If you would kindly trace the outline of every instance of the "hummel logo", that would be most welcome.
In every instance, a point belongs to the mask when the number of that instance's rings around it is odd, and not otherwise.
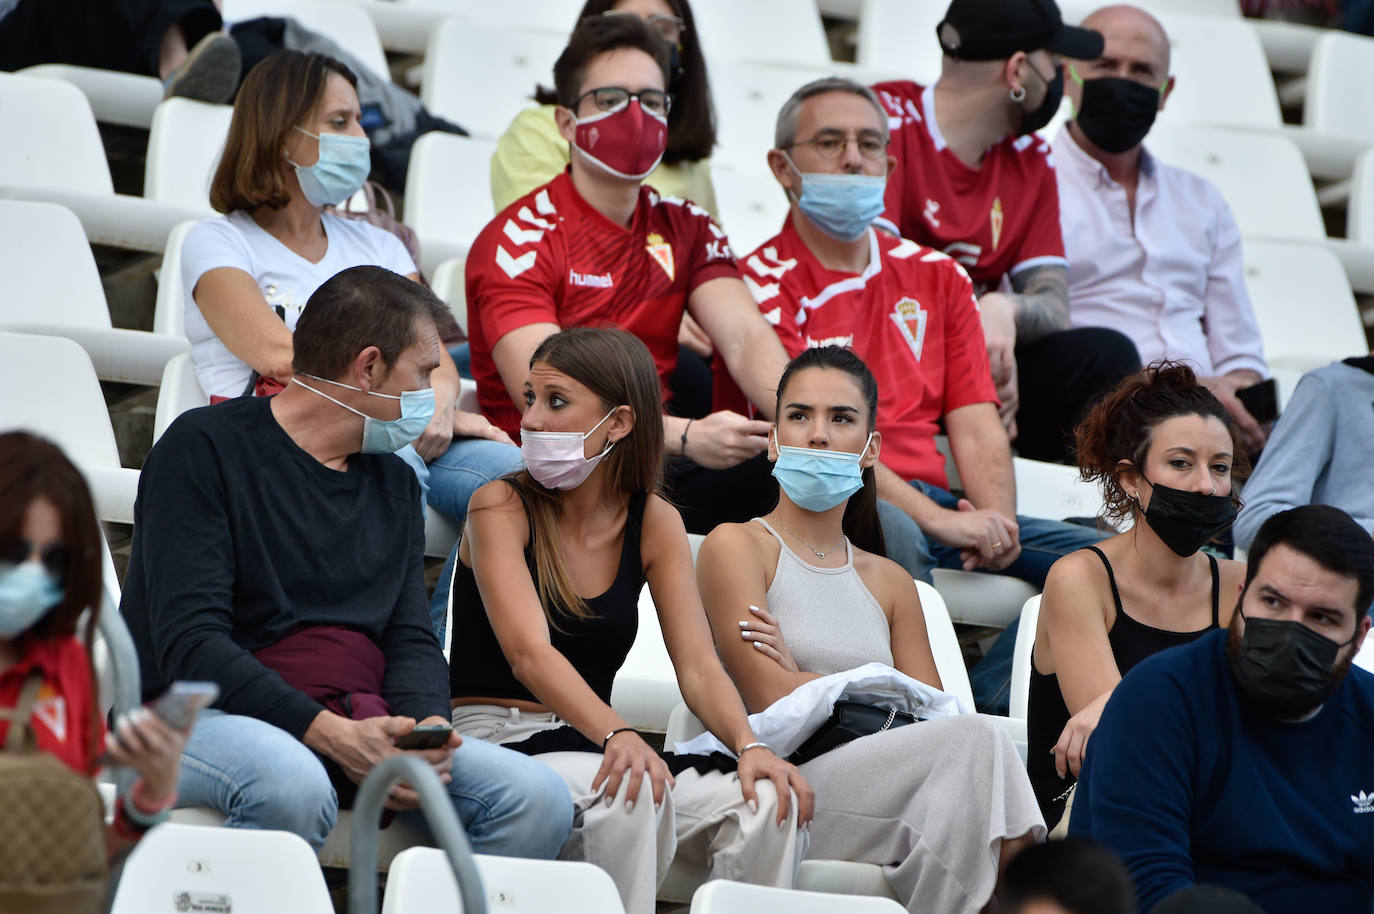
[[[1350,798],[1354,804],[1353,812],[1359,814],[1374,813],[1374,794],[1367,794],[1363,790],[1357,795],[1351,795]]]

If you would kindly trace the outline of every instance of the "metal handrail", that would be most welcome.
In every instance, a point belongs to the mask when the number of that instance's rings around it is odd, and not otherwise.
[[[377,871],[380,816],[391,787],[403,781],[417,793],[427,824],[439,847],[445,851],[457,882],[464,914],[488,914],[486,893],[464,831],[453,808],[451,798],[432,768],[413,756],[397,753],[378,765],[362,780],[353,808],[348,889],[350,914],[377,914]]]

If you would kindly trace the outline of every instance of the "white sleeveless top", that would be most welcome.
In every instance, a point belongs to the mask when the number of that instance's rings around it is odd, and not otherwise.
[[[837,568],[819,568],[806,562],[791,550],[781,536],[763,518],[754,518],[779,541],[780,553],[771,584],[766,594],[770,611],[778,621],[782,636],[798,665],[804,671],[826,675],[855,668],[874,661],[892,666],[890,623],[880,605],[865,585],[854,567],[852,545],[845,538],[846,564]]]

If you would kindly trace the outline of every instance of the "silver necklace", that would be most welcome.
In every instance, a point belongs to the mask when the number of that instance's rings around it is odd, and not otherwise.
[[[807,541],[785,524],[779,521],[779,525],[787,532],[804,545],[819,559],[824,559],[826,555],[845,543],[845,538],[842,534],[840,541],[833,546],[824,551],[818,550]]]

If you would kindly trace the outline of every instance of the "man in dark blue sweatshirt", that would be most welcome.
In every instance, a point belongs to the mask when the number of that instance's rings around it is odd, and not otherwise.
[[[1246,582],[1229,629],[1161,653],[1140,664],[1117,686],[1093,735],[1075,798],[1069,833],[1093,839],[1120,855],[1132,874],[1142,914],[1176,892],[1194,884],[1215,884],[1242,892],[1271,914],[1317,911],[1368,914],[1374,909],[1374,675],[1351,665],[1370,627],[1369,611],[1374,595],[1374,540],[1347,514],[1329,506],[1309,505],[1279,513],[1265,522],[1252,545]]]
[[[429,290],[381,267],[365,266],[340,272],[313,292],[294,332],[293,382],[271,399],[243,398],[188,412],[176,420],[150,452],[140,478],[131,558],[121,606],[139,653],[145,697],[154,697],[176,679],[213,680],[221,697],[198,721],[183,752],[179,804],[213,808],[231,827],[288,829],[320,849],[354,785],[391,754],[410,750],[440,773],[475,851],[515,856],[554,857],[572,827],[572,804],[567,788],[552,770],[522,754],[453,734],[438,748],[401,750],[394,743],[419,724],[448,724],[448,669],[427,612],[423,575],[423,523],[417,478],[393,452],[418,437],[435,408],[429,376],[440,362],[436,318],[445,308]],[[404,785],[393,790],[387,805],[420,823],[417,794]]]

